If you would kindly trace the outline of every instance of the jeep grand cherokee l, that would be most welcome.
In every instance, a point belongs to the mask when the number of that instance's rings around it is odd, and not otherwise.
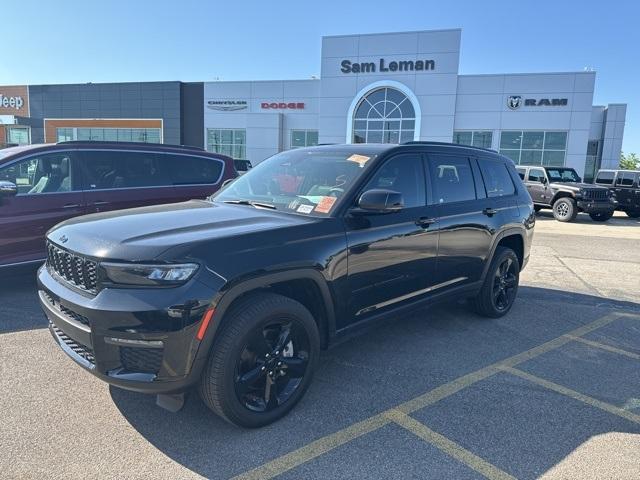
[[[22,146],[0,150],[0,267],[44,261],[46,255],[45,232],[59,222],[80,215],[162,203],[180,202],[194,198],[204,198],[218,190],[224,181],[237,176],[231,158],[207,152],[200,148],[129,142],[88,142],[74,141],[55,144]]]
[[[415,143],[397,146],[364,144],[305,148],[282,152],[262,162],[207,200],[95,214],[66,221],[48,232],[48,261],[38,272],[39,298],[55,340],[72,359],[106,382],[130,390],[158,394],[158,404],[174,411],[181,407],[186,389],[196,385],[205,403],[224,419],[247,428],[265,425],[284,415],[297,403],[309,385],[322,348],[358,326],[445,298],[467,297],[480,314],[496,318],[508,313],[516,296],[520,272],[528,260],[535,218],[533,204],[511,161],[493,151],[447,144]]]
[[[573,222],[579,212],[588,213],[593,221],[605,222],[613,216],[617,203],[614,196],[605,188],[595,185],[584,183],[573,168],[559,167],[517,166],[517,171],[528,190],[534,203],[536,212],[544,208],[552,209],[554,218],[561,222]]]

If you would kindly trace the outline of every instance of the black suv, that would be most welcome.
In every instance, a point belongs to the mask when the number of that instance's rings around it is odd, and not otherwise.
[[[640,171],[622,170],[600,170],[597,175],[594,183],[609,188],[614,195],[618,203],[617,209],[623,211],[631,218],[640,218]]]
[[[612,217],[617,205],[615,198],[606,188],[584,183],[573,168],[559,167],[518,166],[517,171],[528,190],[534,203],[536,212],[544,208],[551,208],[555,219],[561,222],[573,222],[579,212],[587,213],[594,221],[605,222]]]
[[[197,385],[205,404],[228,421],[251,428],[268,424],[290,411],[308,387],[322,347],[361,325],[445,298],[470,298],[479,314],[498,318],[510,310],[517,292],[520,271],[528,261],[535,219],[533,204],[510,160],[492,151],[448,144],[416,143],[397,146],[367,144],[323,146],[286,151],[265,160],[207,200],[89,215],[62,223],[48,233],[48,261],[38,272],[39,298],[54,338],[68,355],[99,378],[125,389],[158,394],[158,404],[173,411],[181,408],[187,388]]]

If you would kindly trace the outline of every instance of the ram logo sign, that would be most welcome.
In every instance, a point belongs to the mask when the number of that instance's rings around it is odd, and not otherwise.
[[[528,98],[524,99],[520,96],[513,95],[508,97],[507,98],[507,105],[509,109],[513,110],[517,109],[523,105],[526,107],[557,106],[568,106],[568,98],[543,98],[539,99],[533,98]]]
[[[520,96],[509,96],[507,100],[507,105],[510,109],[514,110],[520,107],[522,102],[522,97]]]

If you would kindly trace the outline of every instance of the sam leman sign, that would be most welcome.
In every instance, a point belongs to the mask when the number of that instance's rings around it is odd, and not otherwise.
[[[387,62],[384,58],[380,58],[378,63],[372,62],[356,62],[346,59],[341,61],[341,72],[346,74],[351,73],[389,72],[404,71],[422,71],[435,70],[435,60],[423,60],[391,61]]]

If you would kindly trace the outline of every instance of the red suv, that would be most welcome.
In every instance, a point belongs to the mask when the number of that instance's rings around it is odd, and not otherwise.
[[[62,221],[78,215],[149,205],[179,202],[195,198],[204,198],[218,190],[224,181],[237,176],[232,159],[222,155],[208,153],[201,148],[140,143],[102,142],[63,142],[56,144],[21,146],[0,150],[0,267],[42,261],[46,258],[44,236],[48,229]]]

